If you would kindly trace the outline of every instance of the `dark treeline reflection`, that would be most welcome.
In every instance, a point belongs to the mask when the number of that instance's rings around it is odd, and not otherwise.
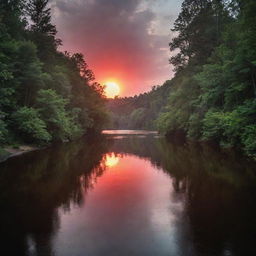
[[[111,151],[122,153],[136,154],[136,155],[147,158],[156,166],[171,175],[173,182],[173,187],[178,200],[182,198],[185,204],[185,218],[189,219],[192,243],[195,248],[195,253],[190,252],[188,255],[256,255],[256,249],[255,245],[256,239],[256,164],[241,158],[238,153],[230,151],[226,152],[214,147],[210,145],[178,143],[174,144],[168,143],[165,139],[143,138],[136,138],[128,137],[116,141],[111,147]]]
[[[104,143],[100,143],[99,140],[90,141],[90,147],[82,140],[53,147],[49,149],[28,153],[8,160],[0,165],[0,203],[1,213],[0,211],[1,225],[0,229],[1,251],[8,255],[27,255],[28,251],[37,251],[38,255],[53,255],[51,251],[51,240],[59,225],[57,208],[61,206],[68,211],[71,203],[80,205],[83,199],[82,192],[87,190],[91,186],[90,183],[92,176],[94,178],[101,174],[103,170],[100,164],[103,154],[106,150]]]
[[[130,136],[114,139],[110,136],[96,139],[89,143],[82,140],[27,154],[8,160],[0,165],[0,185],[1,251],[8,255],[55,255],[52,246],[52,241],[61,224],[59,220],[58,211],[59,207],[69,212],[70,205],[76,204],[79,208],[84,202],[86,191],[93,186],[98,177],[104,173],[105,167],[104,159],[107,154],[112,152],[120,156],[124,154],[131,154],[148,160],[155,166],[171,176],[176,200],[184,203],[184,211],[180,219],[189,223],[189,230],[187,239],[194,245],[187,255],[255,255],[256,221],[256,187],[255,164],[242,160],[233,152],[222,152],[207,145],[189,144],[172,144],[161,138]]]

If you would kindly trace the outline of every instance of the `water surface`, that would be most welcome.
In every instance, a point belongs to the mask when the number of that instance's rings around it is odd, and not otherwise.
[[[153,255],[165,256],[216,255],[256,255],[256,190],[255,165],[243,159],[233,152],[221,152],[206,145],[188,144],[172,144],[161,138],[156,138],[154,133],[132,131],[133,136],[118,136],[125,135],[124,130],[93,139],[85,138],[76,142],[57,146],[37,152],[33,152],[10,159],[0,165],[0,216],[1,222],[0,231],[1,251],[3,255],[95,256],[108,255]]]
[[[103,130],[102,133],[106,135],[145,135],[158,134],[158,132],[156,131],[140,130]]]

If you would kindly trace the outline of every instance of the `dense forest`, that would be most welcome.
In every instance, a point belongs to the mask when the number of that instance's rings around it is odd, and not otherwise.
[[[110,122],[107,123],[107,128],[116,129],[154,129],[155,125],[156,125],[155,121],[161,111],[163,111],[169,95],[172,81],[167,81],[161,86],[153,86],[150,92],[145,93],[131,97],[127,97],[121,98],[117,97],[113,99],[107,99],[107,108],[110,114]]]
[[[150,92],[131,97],[110,99],[107,102],[107,108],[111,115],[111,122],[106,126],[107,115],[103,88],[97,83],[82,54],[78,53],[61,52],[58,49],[62,42],[56,35],[57,29],[51,22],[51,11],[48,5],[48,0],[1,0],[0,5],[0,146],[18,143],[48,144],[54,141],[65,141],[74,139],[90,131],[99,131],[103,127],[118,129],[156,129],[166,136],[181,134],[192,140],[214,141],[225,147],[240,147],[248,156],[255,156],[256,152],[256,20],[256,0],[184,0],[180,13],[171,30],[175,36],[169,44],[172,55],[170,62],[176,75],[161,86],[153,86]]]
[[[98,131],[106,120],[105,101],[103,94],[103,89],[95,80],[93,72],[89,69],[83,55],[79,53],[59,52],[58,47],[63,43],[56,36],[57,32],[56,28],[51,22],[51,11],[48,5],[48,0],[0,0],[0,145],[31,143],[39,145],[46,144],[56,141],[65,141],[74,139],[90,131]]]
[[[190,139],[197,140],[214,141],[225,147],[234,147],[241,148],[248,156],[256,156],[256,15],[256,0],[185,0],[182,5],[182,9],[172,28],[175,36],[169,44],[172,55],[170,62],[175,71],[175,76],[171,81],[167,81],[164,86],[155,88],[149,93],[125,99],[114,99],[107,103],[112,115],[112,127],[120,127],[156,129],[168,136],[179,134],[183,134]],[[118,112],[119,106],[125,106],[126,111]]]

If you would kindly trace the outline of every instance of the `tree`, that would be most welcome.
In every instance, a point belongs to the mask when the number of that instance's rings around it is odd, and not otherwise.
[[[27,14],[31,20],[32,24],[30,26],[30,36],[33,41],[37,46],[38,50],[38,55],[41,61],[46,62],[50,64],[48,71],[54,62],[54,56],[56,55],[56,51],[57,47],[61,44],[61,41],[55,38],[57,31],[55,26],[51,22],[51,9],[47,7],[49,0],[29,0],[27,4]],[[44,68],[47,69],[47,67]]]
[[[204,63],[218,42],[220,32],[220,25],[223,19],[227,16],[224,10],[224,6],[220,0],[185,0],[182,5],[182,10],[175,22],[172,31],[179,34],[170,42],[170,50],[175,52],[178,48],[178,53],[172,57],[171,56],[170,63],[174,66],[175,72],[185,67],[188,63],[192,61],[197,64]]]
[[[4,120],[5,119],[5,115],[1,110],[0,113],[0,144],[2,144],[7,143],[7,139],[8,133],[7,126]]]
[[[256,80],[256,41],[255,36],[256,32],[255,21],[256,4],[255,0],[209,1],[184,0],[181,13],[176,21],[174,31],[179,32],[178,36],[170,43],[171,50],[179,49],[180,51],[172,60],[177,72],[173,80],[173,85],[170,91],[170,96],[165,109],[160,115],[157,122],[159,129],[165,134],[171,134],[181,130],[188,138],[214,141],[225,147],[241,147],[247,155],[256,156],[256,149],[254,140],[255,132],[256,108],[255,104]]]
[[[14,75],[19,85],[16,90],[18,101],[21,105],[32,106],[35,102],[36,94],[38,90],[44,86],[44,74],[42,71],[42,64],[39,60],[37,56],[37,52],[36,47],[33,42],[28,41],[18,43],[17,56]]]
[[[74,110],[72,113],[66,110],[66,107],[68,103],[68,100],[64,99],[53,90],[51,89],[45,90],[41,89],[38,93],[37,102],[37,107],[42,119],[46,124],[49,131],[53,139],[54,140],[58,140],[63,141],[72,139],[76,137],[81,136],[82,132],[83,132],[79,124],[75,121],[78,119]]]
[[[50,141],[51,140],[51,136],[47,131],[46,123],[41,119],[39,114],[37,110],[33,108],[26,107],[22,107],[16,112],[12,115],[12,119],[16,127],[17,131],[23,134],[25,142],[33,142],[46,143]]]
[[[81,75],[83,79],[85,79],[86,82],[90,82],[96,79],[95,78],[93,71],[88,68],[88,64],[85,61],[84,56],[80,53],[76,53],[71,56],[71,60],[74,64],[77,69],[77,70]]]
[[[29,0],[27,4],[27,11],[30,17],[31,21],[32,21],[31,30],[36,33],[43,34],[54,37],[56,35],[57,31],[55,26],[51,24],[51,10],[52,9],[48,8],[48,4],[49,0]]]
[[[1,0],[0,3],[0,38],[3,39],[7,39],[6,36],[9,36],[16,39],[22,39],[25,33],[25,27],[27,24],[26,18],[24,17],[25,13],[25,0]]]
[[[51,22],[51,15],[47,0],[1,0],[0,5],[0,144],[20,142],[39,143],[48,143],[58,140],[64,141],[76,138],[89,130],[100,130],[106,119],[106,112],[104,106],[104,100],[102,88],[99,84],[95,82],[93,73],[89,68],[82,54],[71,54],[59,52],[57,48],[61,41],[56,38],[57,29]]]

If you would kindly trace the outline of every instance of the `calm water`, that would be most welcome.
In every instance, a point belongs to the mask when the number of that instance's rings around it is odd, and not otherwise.
[[[153,134],[157,135],[158,133],[157,131],[153,131],[139,130],[104,130],[102,133],[106,135],[127,135],[125,136],[132,135],[148,135]]]
[[[218,255],[222,256],[239,255],[256,255],[256,166],[243,160],[233,152],[221,152],[205,145],[187,144],[170,144],[162,138],[157,138],[154,133],[132,131],[126,136],[124,131],[116,133],[112,131],[101,137],[90,140],[86,138],[77,142],[56,146],[42,151],[32,152],[10,159],[0,165],[0,231],[1,255],[90,256],[145,256],[169,256]]]

